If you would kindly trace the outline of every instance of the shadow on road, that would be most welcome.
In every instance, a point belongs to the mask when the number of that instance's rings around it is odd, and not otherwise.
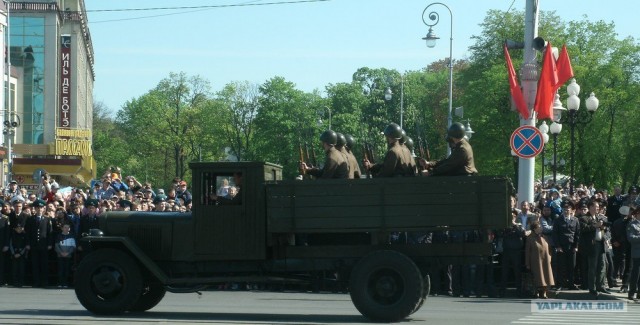
[[[246,313],[209,313],[187,312],[158,312],[150,311],[142,313],[126,313],[121,315],[111,316],[97,316],[85,311],[45,309],[26,309],[22,310],[7,310],[3,312],[4,314],[38,316],[65,317],[78,317],[104,321],[109,320],[132,319],[130,318],[155,320],[157,319],[179,321],[205,321],[218,322],[222,321],[247,322],[277,322],[300,323],[322,323],[335,324],[364,323],[371,322],[361,315],[323,315],[317,314],[297,315],[256,313],[252,314]]]

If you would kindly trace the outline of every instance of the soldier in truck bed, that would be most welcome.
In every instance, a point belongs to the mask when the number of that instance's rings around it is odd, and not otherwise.
[[[300,163],[300,169],[304,170],[309,174],[318,178],[326,179],[341,178],[348,178],[349,174],[349,170],[348,163],[342,153],[339,152],[335,147],[337,140],[337,133],[331,130],[327,130],[322,133],[320,137],[321,142],[326,155],[324,165],[322,169],[316,167],[310,168],[303,162]]]
[[[473,152],[471,146],[465,138],[465,128],[461,123],[455,122],[449,128],[447,134],[447,141],[451,148],[451,155],[448,157],[439,161],[428,162],[421,158],[419,163],[424,169],[430,171],[422,173],[431,176],[464,176],[475,175],[478,173],[474,163]]]
[[[414,172],[411,167],[410,161],[408,161],[403,146],[398,142],[402,137],[402,130],[400,126],[394,123],[391,123],[385,128],[384,133],[387,143],[388,150],[385,156],[383,163],[373,164],[368,160],[366,158],[363,162],[365,169],[369,169],[374,176],[379,177],[392,177],[415,176]]]
[[[348,155],[349,173],[349,178],[357,179],[361,178],[361,171],[358,162],[353,153],[352,150],[355,146],[355,138],[351,135],[345,135],[346,141],[345,149],[346,149]]]

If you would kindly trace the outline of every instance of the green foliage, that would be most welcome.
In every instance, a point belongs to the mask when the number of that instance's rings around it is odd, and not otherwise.
[[[307,93],[297,89],[295,85],[281,77],[274,77],[259,85],[236,81],[230,82],[212,96],[209,92],[209,84],[205,79],[172,72],[152,90],[126,103],[113,121],[100,112],[105,110],[98,104],[94,116],[94,150],[101,170],[113,165],[121,166],[125,172],[159,184],[167,184],[175,175],[188,178],[186,162],[198,159],[211,160],[231,159],[268,161],[284,165],[286,178],[296,177],[300,148],[306,146],[322,162],[324,156],[318,139],[321,132],[328,128],[356,137],[355,155],[362,157],[362,144],[366,142],[375,145],[377,158],[386,150],[381,132],[389,122],[400,123],[401,113],[404,128],[410,137],[427,141],[433,160],[444,156],[446,149],[445,137],[449,104],[449,59],[435,61],[422,70],[400,72],[392,69],[363,67],[355,71],[351,81],[326,85],[324,98],[318,92]],[[640,115],[636,111],[640,101],[640,45],[632,38],[618,39],[612,23],[590,21],[585,17],[578,21],[565,22],[554,12],[540,12],[539,34],[559,48],[566,43],[577,81],[581,86],[582,112],[589,94],[594,91],[601,103],[590,123],[576,126],[576,177],[579,182],[594,182],[599,187],[612,187],[615,182],[625,186],[638,181],[640,170]],[[483,175],[515,175],[517,166],[510,153],[509,136],[519,125],[519,116],[512,109],[502,44],[505,39],[520,41],[524,32],[524,13],[516,11],[505,12],[493,10],[487,13],[478,35],[474,36],[468,60],[453,60],[453,108],[464,106],[464,122],[469,121],[476,132],[472,139],[477,167]],[[559,156],[569,162],[569,126],[564,119],[564,128],[558,139]],[[522,50],[510,50],[514,66],[519,71],[523,61]],[[385,101],[384,93],[388,87],[394,95]],[[565,86],[559,91],[563,100],[567,98]],[[537,159],[537,169],[541,167],[541,159]],[[543,55],[537,55],[538,63]]]

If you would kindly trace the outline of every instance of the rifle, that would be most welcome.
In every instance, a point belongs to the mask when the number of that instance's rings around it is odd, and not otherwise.
[[[306,160],[308,164],[309,167],[315,167],[315,164],[312,164],[311,159],[309,152],[309,150],[307,142],[304,142],[304,146],[306,155]]]
[[[372,144],[367,142],[366,144],[365,142],[366,150],[366,154],[368,155],[369,159],[370,162],[374,162],[375,159],[374,154],[374,148]]]
[[[300,166],[303,162],[305,162],[302,144],[303,143],[299,142],[299,162]],[[299,170],[301,175],[305,176],[305,169],[304,169],[300,167]]]
[[[317,159],[314,146],[311,146],[311,150],[313,166],[318,166]]]
[[[366,141],[362,146],[363,150],[363,159],[368,161],[371,162],[368,155],[368,149]],[[366,169],[366,178],[371,178],[371,174],[369,169],[368,168],[364,168]]]

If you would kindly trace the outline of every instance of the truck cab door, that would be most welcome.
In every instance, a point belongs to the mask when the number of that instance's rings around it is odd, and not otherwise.
[[[198,200],[194,199],[194,209],[196,242],[195,247],[196,254],[200,259],[215,260],[238,259],[250,259],[264,255],[264,250],[257,250],[256,239],[253,233],[256,227],[256,215],[249,209],[254,195],[246,179],[248,170],[238,169],[223,171],[200,171],[198,176],[199,181],[197,185],[201,194]]]

